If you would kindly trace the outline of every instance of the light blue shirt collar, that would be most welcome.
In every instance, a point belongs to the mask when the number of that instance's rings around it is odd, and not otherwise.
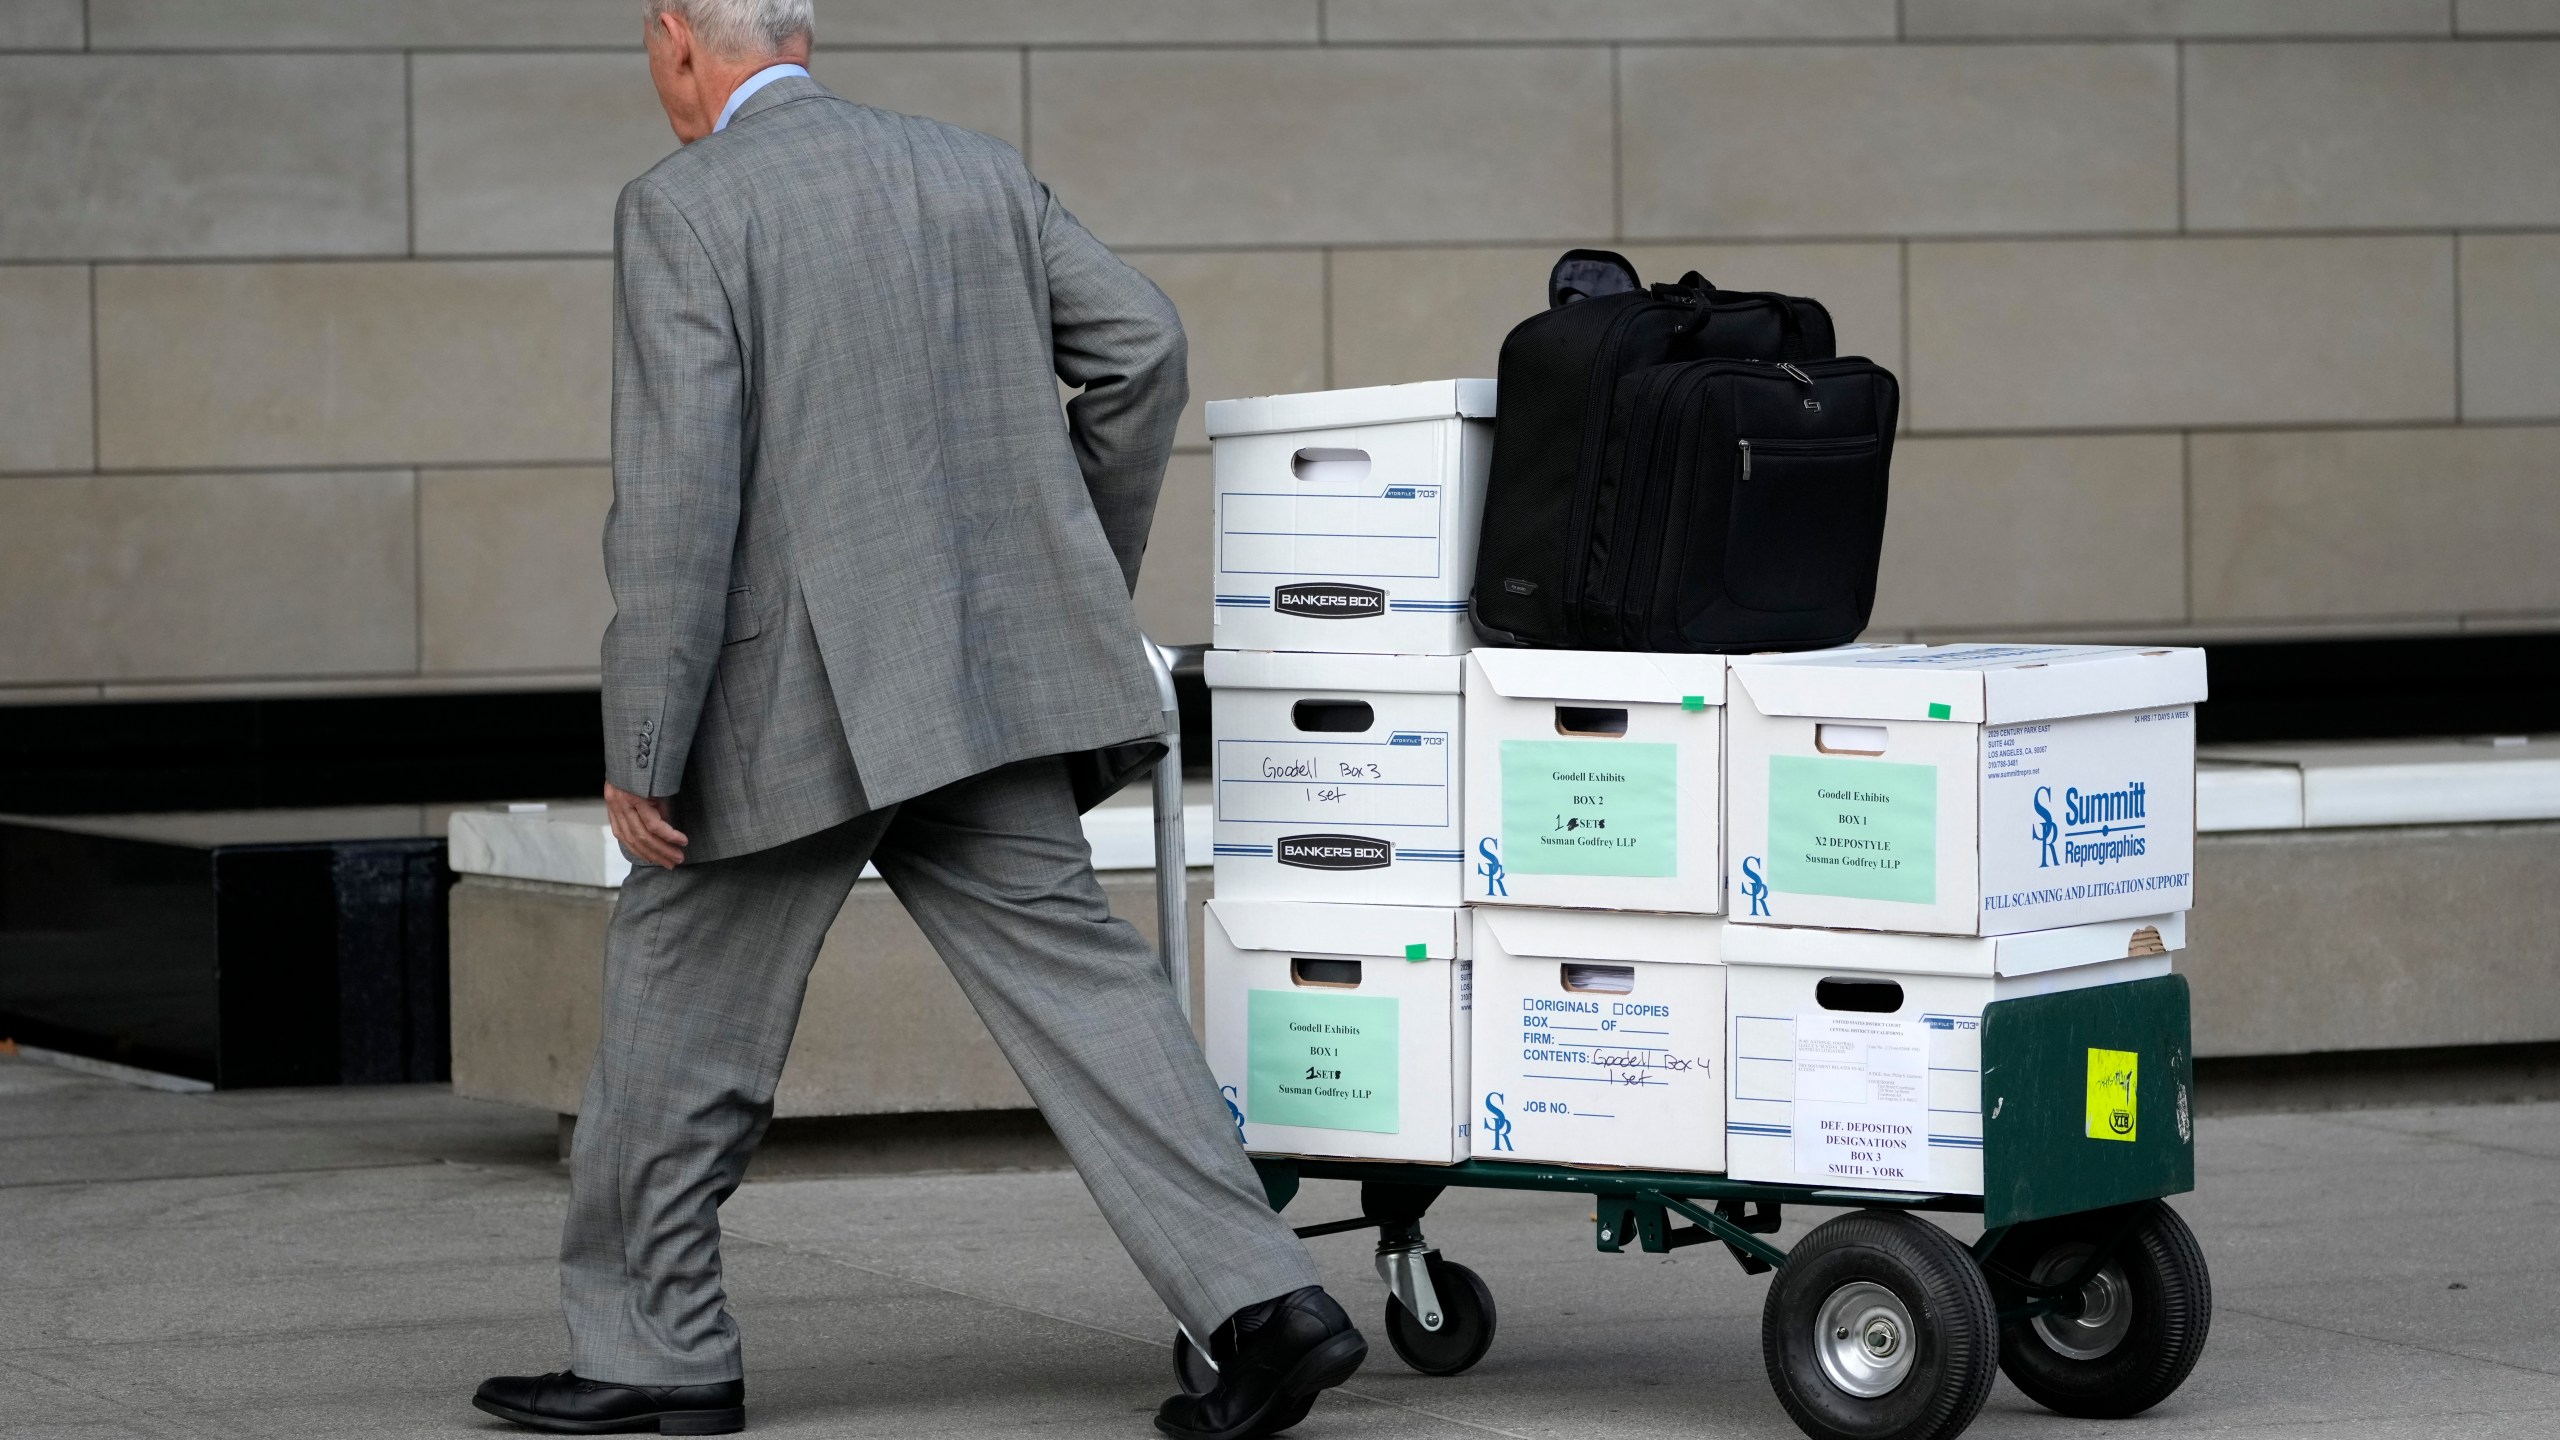
[[[748,77],[730,95],[714,126],[714,133],[724,130],[740,107],[751,97],[768,84],[789,76],[807,77],[811,74],[803,65],[785,62],[769,66]]]

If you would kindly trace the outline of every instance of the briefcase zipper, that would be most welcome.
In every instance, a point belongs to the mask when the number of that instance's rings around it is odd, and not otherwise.
[[[1739,440],[1740,460],[1740,478],[1747,482],[1751,475],[1755,448],[1781,454],[1816,454],[1845,452],[1874,447],[1879,441],[1875,434],[1862,436],[1815,439]]]

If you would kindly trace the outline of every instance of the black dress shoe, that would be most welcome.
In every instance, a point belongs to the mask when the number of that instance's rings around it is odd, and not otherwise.
[[[743,1380],[678,1386],[637,1386],[587,1379],[566,1371],[532,1377],[502,1376],[484,1381],[472,1400],[477,1409],[527,1427],[556,1433],[587,1434],[640,1432],[673,1435],[713,1435],[743,1430]]]
[[[1164,1403],[1156,1418],[1157,1428],[1178,1440],[1259,1440],[1293,1426],[1307,1414],[1319,1393],[1347,1381],[1365,1359],[1368,1345],[1339,1305],[1319,1287],[1310,1286],[1237,1312],[1211,1339],[1210,1354],[1218,1367],[1218,1383],[1206,1396],[1176,1395]]]

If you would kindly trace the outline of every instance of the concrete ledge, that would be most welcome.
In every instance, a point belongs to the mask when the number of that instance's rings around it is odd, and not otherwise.
[[[1030,1099],[941,961],[881,880],[858,882],[822,947],[775,1101],[778,1118],[1023,1109]],[[475,875],[463,877],[450,896],[453,1084],[456,1094],[575,1114],[598,1032],[605,933],[616,890]],[[1154,938],[1153,872],[1102,876],[1115,912]],[[1193,895],[1206,897],[1210,877],[1205,869],[1192,872]],[[1195,982],[1201,945],[1195,904],[1192,942]]]
[[[2283,831],[2200,836],[2198,901],[2177,966],[2193,986],[2196,1053],[2201,1058],[2560,1041],[2560,822],[2518,824]]]

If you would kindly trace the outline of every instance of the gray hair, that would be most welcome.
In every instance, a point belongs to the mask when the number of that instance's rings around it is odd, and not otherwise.
[[[707,50],[727,58],[756,58],[780,53],[793,40],[813,36],[813,0],[647,0],[648,17],[653,23],[661,13],[683,15]]]

